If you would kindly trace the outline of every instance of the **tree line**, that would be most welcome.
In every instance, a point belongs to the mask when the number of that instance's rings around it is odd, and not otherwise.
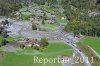
[[[22,4],[28,2],[24,0],[0,0],[0,16],[7,16],[11,14],[12,12],[16,11],[22,7]]]
[[[23,7],[21,6],[28,6],[28,5],[33,3],[33,2],[39,5],[43,5],[47,2],[49,6],[51,6],[57,3],[57,0],[0,0],[0,16],[7,16],[11,14],[11,13],[16,11],[21,8]]]

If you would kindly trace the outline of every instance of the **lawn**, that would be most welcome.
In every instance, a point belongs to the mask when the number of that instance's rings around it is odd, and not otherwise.
[[[41,30],[44,31],[48,31],[56,29],[58,29],[57,25],[55,24],[51,24],[45,23],[45,24],[41,26]]]
[[[59,20],[62,25],[66,25],[68,21],[67,20],[63,20],[59,19]]]
[[[29,12],[21,12],[21,15],[23,16],[21,16],[23,20],[28,20],[32,14]]]
[[[57,42],[56,41],[54,42],[50,42],[49,46],[45,49],[44,48],[43,52],[38,51],[31,49],[26,49],[22,51],[14,53],[5,53],[5,55],[3,59],[4,60],[0,60],[0,66],[60,66],[62,65],[56,62],[57,63],[48,63],[45,65],[42,64],[44,63],[34,63],[34,56],[36,56],[40,58],[57,58],[59,56],[64,55],[71,56],[73,52],[72,48],[71,48],[63,43],[64,42],[59,42],[61,41]]]
[[[94,37],[86,37],[81,40],[83,43],[88,45],[93,48],[96,52],[100,54],[100,38]]]

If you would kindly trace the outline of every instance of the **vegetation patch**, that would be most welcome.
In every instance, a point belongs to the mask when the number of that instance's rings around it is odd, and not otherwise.
[[[4,52],[0,51],[0,59],[1,61],[4,57]]]
[[[23,21],[24,20],[28,20],[32,14],[29,12],[22,12],[21,14],[22,16]]]
[[[92,66],[100,66],[100,58],[96,56],[96,55],[88,46],[88,45],[82,43],[78,43],[78,46],[81,50],[82,51],[87,55],[90,62]]]
[[[96,52],[100,54],[100,38],[94,37],[83,37],[85,38],[81,39],[81,42],[87,45],[88,45],[93,48]]]

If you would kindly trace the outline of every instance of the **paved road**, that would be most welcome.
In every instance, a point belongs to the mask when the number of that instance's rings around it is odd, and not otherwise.
[[[77,45],[74,43],[78,42],[78,39],[74,37],[74,35],[70,33],[68,33],[62,30],[58,30],[58,33],[60,37],[60,39],[64,41],[65,43],[66,44],[72,47],[76,52],[80,54],[82,58],[86,58],[88,56],[85,56],[85,54],[83,52],[79,51],[79,48],[77,48],[74,46],[73,45],[73,44]],[[84,59],[84,62],[85,66],[91,66],[90,62],[88,61],[90,60]],[[64,66],[71,66],[71,63],[70,65],[64,64],[61,65]]]
[[[72,47],[77,53],[79,53],[84,60],[85,66],[91,66],[90,62],[89,61],[89,60],[83,58],[86,58],[85,54],[83,52],[79,51],[79,49],[75,47],[71,44],[70,43],[68,44],[67,40],[64,39],[64,42],[68,45]]]
[[[84,60],[84,62],[85,66],[91,66],[90,62],[89,61],[89,60],[83,58],[86,58],[88,56],[84,56],[86,55],[82,52],[78,50],[80,49],[72,45],[75,44],[76,46],[76,42],[79,40],[75,38],[74,35],[72,35],[66,34],[68,33],[63,30],[61,29],[63,29],[61,24],[60,23],[59,21],[58,23],[57,23],[60,29],[62,34],[64,34],[62,36],[64,37],[62,38],[65,43],[70,46],[78,53],[79,53]],[[61,66],[66,66],[64,65],[63,65]],[[66,37],[66,35],[67,35],[67,36]],[[68,36],[69,36],[69,37],[68,38]]]

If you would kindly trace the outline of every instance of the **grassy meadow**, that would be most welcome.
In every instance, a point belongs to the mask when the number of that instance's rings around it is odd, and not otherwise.
[[[80,41],[83,43],[88,45],[96,51],[96,52],[100,54],[100,38],[94,37],[85,37]]]
[[[22,51],[14,52],[13,53],[11,52],[7,53],[9,52],[4,52],[3,55],[4,55],[2,60],[0,60],[0,66],[61,66],[61,64],[59,63],[48,63],[44,65],[43,63],[34,63],[34,56],[36,56],[40,58],[56,58],[63,55],[67,55],[69,58],[71,56],[73,52],[72,48],[62,42],[58,41],[59,42],[53,41],[55,42],[50,41],[49,43],[50,43],[48,47],[43,50],[42,52],[35,50],[32,48],[23,49]]]

